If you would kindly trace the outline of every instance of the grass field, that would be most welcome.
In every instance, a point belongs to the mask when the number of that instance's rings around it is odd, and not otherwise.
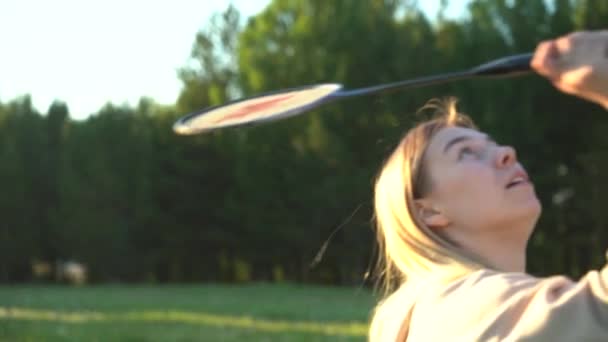
[[[39,286],[0,287],[0,341],[224,341],[364,341],[369,313],[374,303],[371,293],[364,289],[314,287],[309,286],[255,284],[239,286],[209,285],[175,286],[95,286],[76,288],[69,287]]]

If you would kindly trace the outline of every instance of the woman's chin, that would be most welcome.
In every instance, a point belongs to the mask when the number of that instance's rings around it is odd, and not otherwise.
[[[508,213],[505,213],[507,217],[518,222],[527,221],[525,222],[535,223],[538,219],[542,211],[542,206],[540,202],[536,196],[530,196],[524,199],[520,198],[518,201],[509,203],[510,210],[508,210]]]
[[[521,209],[522,213],[523,216],[527,217],[535,222],[537,221],[540,216],[542,212],[542,205],[539,200],[535,195],[533,198],[531,198],[527,201],[521,203],[522,207]]]

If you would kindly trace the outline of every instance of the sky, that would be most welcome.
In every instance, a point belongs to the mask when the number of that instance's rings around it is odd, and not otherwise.
[[[177,76],[177,70],[187,64],[196,32],[205,26],[212,14],[223,11],[231,3],[237,7],[243,16],[251,16],[261,12],[271,0],[102,0],[0,0],[0,103],[5,103],[19,96],[29,94],[37,110],[44,114],[55,99],[67,102],[72,119],[83,119],[99,110],[107,103],[136,105],[141,97],[149,97],[162,104],[174,104],[181,89],[181,83]],[[420,0],[420,4],[427,13],[436,13],[441,0]],[[448,16],[456,16],[462,11],[465,0],[451,0]]]

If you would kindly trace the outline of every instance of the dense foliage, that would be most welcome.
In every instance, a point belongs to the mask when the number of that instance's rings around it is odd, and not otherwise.
[[[576,30],[601,28],[608,20],[608,3],[602,1],[472,0],[465,15],[457,20],[425,16],[410,2],[396,0],[370,1],[274,0],[263,12],[244,23],[232,6],[196,35],[191,62],[178,73],[185,86],[175,106],[161,106],[146,98],[135,108],[108,105],[84,121],[71,121],[67,104],[57,101],[44,114],[34,110],[28,96],[0,104],[0,282],[32,281],[31,264],[39,261],[76,260],[86,264],[92,281],[142,281],[157,282],[280,280],[348,284],[361,283],[373,256],[372,184],[380,165],[408,127],[419,118],[414,112],[432,97],[458,96],[461,110],[471,115],[481,128],[503,143],[514,145],[534,181],[545,209],[528,250],[530,272],[541,275],[559,272],[574,276],[603,264],[608,233],[608,180],[608,114],[598,107],[558,92],[547,81],[533,75],[515,79],[466,81],[425,89],[357,99],[324,107],[311,114],[270,125],[191,137],[175,136],[170,127],[179,115],[239,96],[292,86],[321,82],[337,82],[356,87],[471,66],[508,54],[532,51],[539,41]],[[321,261],[313,264],[317,252],[335,229],[340,226]]]

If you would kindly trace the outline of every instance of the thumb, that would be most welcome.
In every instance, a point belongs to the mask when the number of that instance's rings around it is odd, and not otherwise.
[[[535,70],[539,74],[551,80],[559,79],[560,72],[557,66],[556,61],[558,53],[555,41],[551,40],[547,41],[544,41],[539,44],[538,45],[534,53],[530,64],[533,70]]]

